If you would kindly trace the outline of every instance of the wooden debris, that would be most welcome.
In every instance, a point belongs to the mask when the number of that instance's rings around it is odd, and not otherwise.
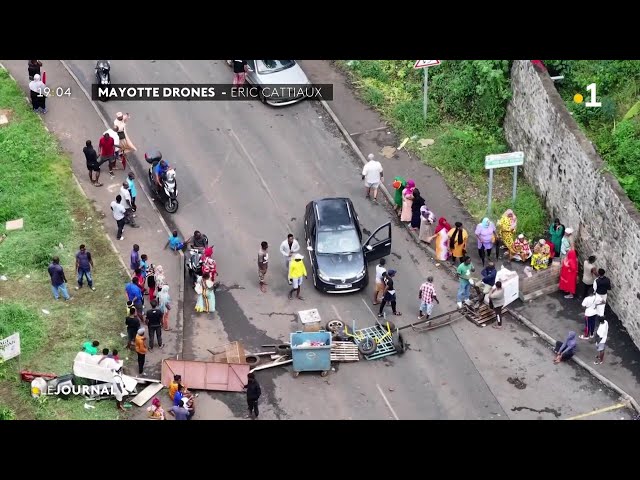
[[[358,349],[356,344],[352,342],[345,342],[335,341],[332,343],[331,354],[331,362],[348,362],[359,361],[360,357]]]
[[[256,371],[262,370],[274,367],[282,366],[287,364],[292,363],[292,358],[285,356],[278,356],[278,359],[277,359],[272,362],[268,364],[261,365],[250,370],[250,373]]]

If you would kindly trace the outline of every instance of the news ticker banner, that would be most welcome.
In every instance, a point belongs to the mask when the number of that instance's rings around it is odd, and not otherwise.
[[[283,84],[263,85],[259,87],[249,85],[239,86],[228,84],[114,84],[107,86],[92,84],[92,100],[107,100],[111,99],[135,101],[213,101],[258,100],[285,101],[303,97],[313,100],[333,101],[333,84],[311,84],[307,85],[295,84]]]

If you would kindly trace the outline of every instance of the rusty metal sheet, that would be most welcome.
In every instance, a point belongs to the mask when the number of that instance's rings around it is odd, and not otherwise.
[[[162,384],[168,386],[173,380],[173,376],[177,374],[182,376],[182,380],[190,389],[199,390],[227,391],[242,392],[244,387],[247,383],[247,376],[251,367],[245,364],[223,363],[196,361],[190,361],[169,359],[165,359],[162,364]]]

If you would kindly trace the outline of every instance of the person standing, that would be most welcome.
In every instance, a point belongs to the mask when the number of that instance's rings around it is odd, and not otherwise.
[[[498,236],[499,240],[508,251],[509,255],[513,255],[513,245],[517,228],[517,217],[512,209],[507,209],[503,214],[498,222],[497,229],[498,227]],[[496,242],[496,261],[500,256],[498,242]]]
[[[124,396],[130,394],[126,389],[122,375],[122,367],[120,367],[114,371],[112,382],[112,389],[114,396],[116,399],[116,405],[119,410],[125,411],[123,404],[123,400]]]
[[[246,60],[233,60],[233,70],[234,74],[233,79],[233,86],[244,86],[246,79],[246,75],[248,71],[248,65]]]
[[[163,315],[161,311],[158,307],[158,303],[155,299],[151,301],[151,309],[146,312],[146,321],[149,332],[149,351],[153,351],[154,345],[154,337],[157,338],[158,347],[163,348],[162,337],[162,317]]]
[[[381,182],[384,182],[383,168],[380,162],[376,160],[374,154],[370,153],[368,156],[368,161],[364,166],[362,172],[362,179],[365,184],[366,199],[371,198],[377,204],[377,199],[378,189]]]
[[[413,192],[416,186],[414,180],[410,179],[406,181],[406,187],[402,191],[402,207],[400,219],[401,222],[406,223],[411,222],[412,214]]]
[[[258,275],[260,288],[263,293],[266,293],[267,289],[267,284],[265,278],[267,272],[268,266],[268,243],[265,241],[261,242],[261,247],[258,253]]]
[[[130,266],[131,270],[135,272],[136,269],[140,268],[141,264],[141,260],[140,256],[139,251],[140,248],[138,244],[134,244],[132,248],[132,250],[130,254]]]
[[[427,240],[430,242],[435,238],[435,246],[436,260],[442,262],[447,260],[449,256],[448,240],[448,233],[451,228],[450,225],[444,217],[440,217],[438,221],[438,226],[435,228],[434,235]]]
[[[567,255],[569,251],[573,246],[573,238],[572,236],[573,232],[573,228],[567,228],[561,241],[560,258],[563,259]]]
[[[400,215],[403,204],[403,197],[402,193],[407,184],[406,180],[400,176],[396,176],[392,185],[394,189],[394,207],[396,214]]]
[[[127,123],[130,118],[131,117],[129,113],[124,114],[121,112],[116,112],[116,118],[114,121],[114,129],[117,133],[120,141],[119,144],[121,151],[125,154],[131,151],[137,151],[136,147],[132,143],[127,133],[126,128]],[[122,159],[122,163],[123,169],[126,169],[126,158],[123,154]]]
[[[116,221],[117,225],[117,231],[116,238],[119,240],[124,240],[124,236],[122,235],[125,222],[126,209],[120,203],[122,199],[121,195],[117,195],[114,202],[113,200],[110,206],[113,213],[113,216]]]
[[[137,191],[135,183],[135,175],[133,172],[129,172],[127,180],[129,192],[130,192],[131,200],[131,204],[133,212],[137,211],[136,201],[137,195]]]
[[[485,256],[488,261],[491,261],[491,253],[495,242],[496,228],[494,224],[486,216],[477,226],[475,232],[477,238],[478,252],[484,268],[485,264]],[[496,253],[496,261],[498,258],[497,251]]]
[[[495,324],[491,327],[498,329],[502,329],[502,311],[505,301],[505,296],[501,281],[496,281],[489,294],[489,300],[490,306],[494,311],[496,318],[497,324]]]
[[[431,210],[425,205],[420,206],[420,221],[419,240],[428,243],[433,235],[433,225],[435,222],[435,216]]]
[[[99,140],[100,164],[108,162],[109,173],[112,179],[115,176],[113,172],[115,165],[115,150],[116,144],[114,138],[109,133],[107,130]],[[118,136],[117,135],[114,131],[114,135]]]
[[[592,292],[591,296],[584,298],[582,302],[582,306],[585,307],[584,317],[585,321],[585,326],[584,333],[578,338],[585,340],[594,338],[596,322],[598,316],[604,316],[604,302],[600,296]]]
[[[29,86],[33,111],[37,113],[47,113],[46,106],[46,85],[42,82],[39,74],[35,74],[33,80],[29,84]]]
[[[130,282],[126,284],[125,289],[127,296],[129,302],[135,307],[137,315],[141,322],[144,322],[143,313],[143,304],[144,300],[142,291],[140,287],[138,277],[133,277]]]
[[[83,277],[86,277],[88,286],[93,291],[97,290],[93,286],[92,270],[94,266],[93,260],[90,252],[86,250],[86,246],[83,244],[79,246],[79,251],[75,254],[76,262],[75,266],[77,274],[77,281],[78,285],[74,288],[78,290],[83,287]]]
[[[594,292],[602,298],[605,303],[607,299],[608,292],[612,287],[609,278],[605,276],[605,270],[601,268],[598,271],[598,275],[594,282]]]
[[[125,216],[125,220],[130,226],[134,228],[138,227],[136,224],[134,218],[137,216],[133,213],[132,200],[131,195],[129,190],[129,186],[127,181],[123,181],[120,189],[119,193],[122,198],[122,203],[125,208],[126,215]]]
[[[434,301],[439,304],[439,300],[437,297],[435,288],[433,284],[433,277],[429,276],[426,280],[421,286],[418,293],[418,298],[420,301],[420,305],[419,310],[418,319],[422,319],[425,315],[427,320],[430,316],[433,308],[433,303]]]
[[[564,298],[569,299],[573,298],[576,291],[578,270],[577,255],[575,249],[571,248],[562,260],[559,283],[559,289],[566,294]]]
[[[71,298],[68,293],[66,284],[67,280],[63,268],[60,264],[60,260],[58,256],[54,256],[51,263],[48,268],[48,272],[50,276],[52,292],[55,300],[59,300],[59,296],[61,293],[65,301],[69,301]]]
[[[38,60],[29,60],[28,65],[28,76],[29,80],[34,80],[35,75],[41,75],[41,68],[43,64]]]
[[[551,242],[553,245],[555,252],[561,252],[562,241],[565,231],[564,225],[560,223],[560,221],[557,217],[554,221],[554,223],[549,226],[549,233]]]
[[[448,233],[449,244],[449,248],[451,255],[451,259],[454,265],[456,264],[456,258],[461,265],[466,254],[466,249],[468,237],[468,232],[463,227],[462,222],[455,222],[455,228],[450,229]]]
[[[608,335],[608,323],[604,316],[600,317],[600,322],[598,328],[596,332],[597,337],[597,341],[596,345],[597,351],[596,361],[594,361],[594,365],[599,365],[603,363],[604,360],[606,343]]]
[[[291,299],[294,292],[296,292],[296,295],[299,300],[305,300],[300,294],[301,286],[303,282],[303,277],[308,279],[306,268],[303,261],[304,257],[300,254],[294,254],[294,261],[290,263],[289,272],[289,277],[292,281],[292,288],[288,294],[288,298]]]
[[[413,191],[413,200],[411,206],[412,215],[411,219],[410,226],[413,231],[418,231],[421,225],[421,208],[425,205],[425,201],[421,194],[420,190],[416,187]]]
[[[247,396],[247,401],[249,413],[244,418],[251,418],[258,419],[259,413],[258,405],[258,401],[261,395],[261,389],[260,385],[255,377],[255,373],[248,373],[247,377],[249,381],[245,387]]]
[[[378,265],[376,266],[375,285],[373,305],[378,305],[380,302],[380,294],[384,294],[385,285],[383,279],[383,275],[388,271],[385,267],[386,262],[385,258],[381,258]]]
[[[98,160],[97,154],[94,148],[93,148],[91,140],[87,140],[86,145],[83,149],[86,161],[86,166],[89,173],[90,182],[94,185],[98,187],[103,185],[99,182],[100,170],[100,166]],[[94,171],[95,173],[95,180],[94,177]]]
[[[595,278],[597,275],[597,270],[595,265],[596,257],[592,255],[588,257],[588,259],[584,261],[583,265],[583,269],[581,291],[581,295],[583,299],[591,295],[594,291],[593,286]]]
[[[464,301],[467,305],[471,305],[471,301],[469,300],[470,294],[470,283],[471,273],[475,271],[475,267],[472,265],[471,260],[468,256],[465,256],[457,269],[457,274],[459,281],[459,285],[457,295],[457,304],[458,308],[462,308],[462,302]]]
[[[145,330],[142,326],[138,331],[135,340],[135,350],[137,354],[138,365],[139,369],[139,374],[144,376],[144,369],[146,354],[148,350],[146,343]]]
[[[170,331],[169,324],[169,319],[171,307],[171,299],[169,293],[170,286],[166,284],[162,284],[159,288],[158,293],[159,308],[163,314],[162,322],[163,330]],[[161,267],[160,265],[156,268],[157,272]]]
[[[293,234],[288,234],[287,239],[282,242],[280,246],[280,252],[284,257],[287,274],[288,275],[289,270],[290,266],[290,262],[294,254],[298,253],[300,249],[299,242],[295,239]],[[292,283],[292,279],[288,276],[288,282],[290,286]]]
[[[141,322],[137,315],[135,307],[130,307],[128,311],[128,315],[125,319],[125,323],[127,332],[127,343],[126,348],[130,349],[134,348],[136,335],[141,326]]]
[[[402,315],[401,312],[397,311],[396,298],[396,292],[394,284],[394,279],[396,272],[393,268],[383,274],[383,280],[385,284],[385,287],[382,301],[380,305],[378,316],[380,318],[384,317],[384,308],[388,302],[391,304],[392,311],[394,315],[398,316]]]

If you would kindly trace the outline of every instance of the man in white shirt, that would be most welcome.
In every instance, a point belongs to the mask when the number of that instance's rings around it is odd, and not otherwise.
[[[114,370],[112,381],[112,385],[113,393],[117,403],[117,408],[124,411],[123,402],[124,396],[129,394],[125,386],[124,381],[122,377],[122,367],[118,366],[117,370]]]
[[[386,264],[386,259],[382,258],[379,263],[376,267],[375,286],[373,305],[378,305],[380,302],[379,298],[380,294],[384,292],[385,286],[383,278],[383,275],[387,270],[384,265]]]
[[[137,216],[133,213],[132,206],[132,200],[128,186],[128,182],[124,181],[120,189],[119,195],[122,199],[121,205],[125,207],[125,223],[129,224],[131,227],[136,228],[138,227],[135,222],[134,217]]]
[[[600,317],[600,323],[596,333],[598,340],[596,345],[597,347],[597,352],[596,361],[593,363],[596,365],[602,364],[604,359],[605,351],[605,347],[608,335],[608,322],[604,317]]]
[[[285,260],[286,270],[288,275],[290,263],[292,256],[300,250],[299,242],[294,238],[293,234],[288,234],[287,239],[282,242],[280,246],[280,252],[283,256]],[[292,283],[292,279],[288,277],[288,282],[291,286]]]
[[[380,183],[384,181],[383,168],[380,162],[376,161],[373,154],[368,154],[368,163],[364,165],[362,172],[362,179],[364,180],[366,189],[366,198],[372,198],[377,204],[377,194]]]
[[[125,240],[122,234],[125,223],[126,209],[121,203],[122,199],[121,195],[117,195],[115,201],[111,202],[110,206],[113,213],[113,216],[116,221],[118,229],[116,236],[118,240]]]

